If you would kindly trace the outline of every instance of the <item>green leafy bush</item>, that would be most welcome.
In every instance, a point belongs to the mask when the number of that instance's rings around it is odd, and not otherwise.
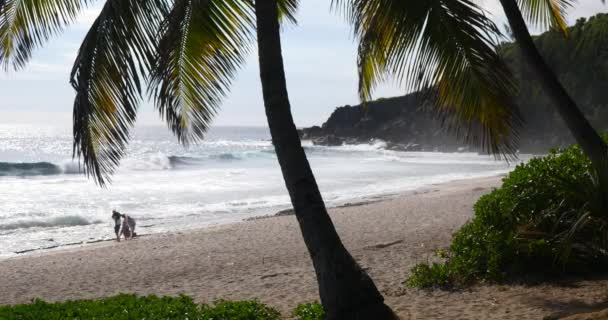
[[[532,159],[528,163],[519,165],[504,179],[501,187],[480,198],[474,207],[474,218],[460,229],[454,236],[453,241],[443,263],[419,264],[412,269],[412,276],[406,281],[409,286],[422,287],[464,285],[477,280],[501,280],[508,276],[539,274],[585,273],[608,266],[608,208],[605,208],[604,194],[598,185],[589,161],[576,145],[563,150],[554,150],[548,156]]]
[[[292,317],[296,320],[323,320],[325,317],[325,312],[323,306],[317,302],[313,302],[311,303],[299,304],[292,313]]]
[[[276,320],[280,319],[280,313],[274,309],[264,305],[256,301],[219,301],[212,305],[202,305],[201,319],[208,320]]]
[[[450,282],[449,270],[447,264],[441,263],[434,263],[430,264],[422,263],[417,265],[411,270],[412,276],[406,280],[409,287],[425,288],[437,286],[441,287],[445,287],[449,286]]]
[[[47,303],[41,300],[36,300],[31,304],[0,307],[0,320],[38,320],[99,319],[128,320],[140,319],[155,320],[166,320],[199,319],[200,308],[188,296],[170,297],[158,297],[154,296],[140,297],[133,295],[122,294],[117,296],[98,300],[89,300],[69,301],[61,303]]]
[[[125,320],[137,320],[141,319],[150,320],[277,320],[281,318],[279,312],[256,301],[219,301],[212,305],[197,306],[189,296],[169,297],[158,297],[154,296],[140,297],[134,295],[122,294],[117,296],[98,300],[86,300],[70,301],[59,303],[48,303],[41,300],[36,300],[31,304],[0,307],[0,320],[77,320],[100,319]]]

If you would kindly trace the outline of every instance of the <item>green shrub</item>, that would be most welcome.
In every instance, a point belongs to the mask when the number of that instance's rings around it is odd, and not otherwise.
[[[276,320],[280,319],[280,313],[274,309],[264,305],[256,301],[219,301],[214,303],[214,305],[203,305],[201,309],[201,319],[206,320]]]
[[[281,318],[279,312],[256,301],[219,301],[212,305],[197,306],[189,296],[169,297],[159,297],[153,296],[141,297],[125,294],[97,300],[86,300],[70,301],[59,303],[48,303],[41,300],[36,300],[31,304],[26,304],[0,307],[0,320],[77,320],[100,319],[125,320],[137,320],[141,319],[150,320],[277,320]]]
[[[127,320],[140,319],[154,320],[177,319],[198,319],[200,310],[190,297],[183,296],[175,297],[158,297],[154,296],[140,297],[133,295],[122,294],[117,296],[98,300],[89,300],[69,301],[61,303],[47,303],[41,300],[36,300],[31,304],[0,307],[0,320],[39,320],[100,319]]]
[[[408,286],[413,287],[424,288],[436,286],[445,287],[449,285],[450,280],[449,271],[446,264],[442,263],[434,263],[430,264],[424,263],[415,266],[412,270],[412,276],[408,278],[406,282]]]
[[[532,159],[528,163],[519,165],[503,179],[503,186],[480,198],[474,207],[474,218],[460,229],[454,236],[453,241],[443,263],[419,264],[412,269],[412,275],[407,281],[408,286],[421,287],[463,285],[479,280],[499,281],[506,277],[528,274],[542,274],[585,273],[608,266],[608,208],[604,208],[604,195],[600,190],[588,160],[577,146],[561,150],[554,150],[548,156]]]
[[[299,304],[292,313],[292,317],[296,320],[323,320],[325,317],[325,312],[322,305],[317,302],[313,302],[311,303]]]

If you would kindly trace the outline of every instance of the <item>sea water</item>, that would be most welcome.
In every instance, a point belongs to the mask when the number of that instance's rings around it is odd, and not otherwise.
[[[267,128],[218,127],[211,130],[204,141],[186,148],[180,145],[165,127],[139,127],[133,132],[127,155],[114,175],[111,184],[102,189],[83,175],[78,162],[72,159],[71,128],[33,125],[0,125],[0,257],[12,256],[25,251],[54,248],[113,238],[112,208],[136,218],[138,235],[184,230],[239,221],[250,217],[266,215],[291,207]],[[512,170],[511,166],[490,156],[466,153],[399,152],[386,150],[383,141],[374,141],[369,144],[332,147],[316,146],[304,141],[304,147],[327,205],[332,206],[378,198],[404,191],[458,179],[496,175]]]

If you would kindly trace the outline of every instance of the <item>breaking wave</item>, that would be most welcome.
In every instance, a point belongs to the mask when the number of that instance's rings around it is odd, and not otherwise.
[[[157,155],[149,157],[137,159],[125,159],[121,166],[128,170],[145,171],[151,171],[177,169],[183,167],[200,166],[205,161],[211,160],[218,161],[231,161],[240,160],[242,156],[229,153],[223,153],[219,154],[214,154],[207,157],[171,156]],[[48,162],[19,163],[7,162],[0,162],[0,177],[24,177],[47,176],[66,174],[76,174],[83,173],[82,167],[76,162],[66,161],[65,163],[59,164]]]
[[[46,220],[23,220],[15,222],[4,224],[0,224],[0,230],[5,231],[20,229],[26,229],[38,227],[45,228],[55,227],[78,226],[83,226],[98,223],[98,221],[94,221],[92,222],[83,217],[75,215],[69,215],[50,219]]]
[[[22,163],[0,162],[0,176],[42,176],[64,174],[77,174],[82,172],[82,170],[77,163],[67,163],[59,165],[48,162]]]

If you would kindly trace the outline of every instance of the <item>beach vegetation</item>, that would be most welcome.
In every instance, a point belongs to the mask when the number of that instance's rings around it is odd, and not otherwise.
[[[265,305],[257,301],[232,301],[220,300],[211,305],[202,305],[200,313],[200,319],[203,320],[277,320],[281,319],[280,313],[275,309]]]
[[[532,158],[529,162],[519,165],[503,179],[502,186],[481,197],[474,206],[474,217],[455,234],[449,250],[441,257],[436,257],[440,262],[418,264],[412,270],[412,275],[405,281],[411,287],[445,287],[466,285],[479,280],[499,281],[518,276],[541,275],[588,274],[608,267],[608,218],[603,193],[590,161],[577,145],[565,149],[553,150],[548,156]]]
[[[600,13],[592,17],[579,19],[574,25],[568,28],[568,41],[564,40],[562,34],[554,30],[547,31],[533,37],[535,45],[546,60],[595,128],[601,132],[608,132],[608,51],[597,49],[608,47],[608,14]],[[425,108],[421,108],[420,93],[414,92],[403,96],[369,101],[362,104],[336,108],[323,127],[304,128],[303,133],[312,139],[332,135],[344,141],[366,141],[371,137],[383,139],[393,148],[399,145],[407,146],[409,141],[416,142],[424,151],[439,147],[440,151],[455,151],[463,145],[457,138],[441,130],[441,123]],[[544,91],[522,55],[517,43],[510,41],[500,43],[499,54],[515,76],[518,92],[515,102],[519,107],[526,124],[519,133],[518,149],[522,153],[546,154],[551,147],[566,147],[576,142],[556,109],[554,104]],[[479,151],[473,145],[470,151]]]
[[[196,305],[190,296],[182,295],[176,297],[138,296],[131,294],[122,294],[112,297],[93,300],[79,300],[54,303],[49,303],[39,299],[34,300],[32,304],[24,304],[12,306],[0,306],[0,320],[51,320],[62,319],[66,320],[87,319],[101,319],[124,320],[142,319],[151,320],[277,320],[282,319],[278,311],[255,300],[237,301],[217,301],[212,304]]]
[[[292,317],[296,320],[321,320],[325,319],[325,312],[323,307],[320,303],[316,302],[311,302],[309,303],[304,303],[300,304],[294,309],[292,313]]]
[[[32,304],[24,304],[12,306],[0,306],[0,319],[5,320],[49,320],[64,319],[68,320],[77,319],[106,319],[121,320],[142,319],[155,320],[168,319],[173,320],[200,319],[201,309],[191,298],[186,296],[170,297],[158,297],[153,295],[142,297],[130,294],[121,294],[116,296],[97,300],[80,300],[55,303],[49,303],[39,299],[34,300]]]
[[[265,112],[273,144],[288,193],[304,239],[317,273],[328,275],[318,278],[321,301],[333,317],[346,319],[357,315],[361,307],[376,314],[377,319],[391,319],[395,317],[372,280],[345,248],[331,220],[304,150],[294,121],[288,96],[281,46],[281,27],[294,21],[299,0],[266,0],[252,1],[230,0],[107,0],[83,40],[71,72],[70,82],[75,91],[73,110],[73,155],[82,161],[85,174],[101,185],[106,185],[126,154],[139,107],[145,98],[152,101],[160,116],[182,144],[188,145],[204,139],[213,119],[230,89],[233,80],[256,45]],[[32,52],[75,21],[90,3],[81,0],[34,1],[0,0],[0,64],[6,68],[22,69],[31,58]]]
[[[521,115],[512,98],[516,93],[516,84],[511,71],[495,51],[494,38],[503,35],[477,6],[475,1],[455,1],[334,0],[339,5],[347,2],[347,16],[354,27],[355,36],[358,40],[359,93],[362,100],[368,100],[377,84],[388,79],[397,79],[404,84],[409,92],[418,91],[432,99],[431,109],[437,110],[444,124],[472,143],[478,143],[495,154],[509,155],[515,147],[513,141],[521,125]],[[608,203],[608,146],[601,138],[536,46],[529,32],[527,23],[544,30],[551,29],[561,35],[561,41],[565,42],[568,34],[567,13],[577,2],[571,0],[549,1],[521,0],[499,0],[508,20],[510,33],[516,42],[522,58],[530,69],[540,88],[550,101],[550,105],[557,113],[590,161],[600,187],[606,196],[604,201]],[[595,55],[603,51],[598,44],[606,36],[605,29],[599,32],[589,33],[586,46],[593,46]]]
[[[75,91],[73,119],[74,156],[83,159],[84,171],[101,185],[106,184],[126,153],[139,106],[145,95],[152,99],[157,110],[181,143],[193,143],[204,137],[237,72],[244,65],[253,43],[257,45],[264,105],[272,140],[288,192],[305,242],[316,270],[321,301],[329,317],[341,319],[361,318],[373,314],[376,319],[395,319],[372,280],[344,247],[329,215],[303,148],[294,122],[286,84],[281,45],[281,25],[293,20],[299,0],[267,0],[249,1],[227,0],[192,1],[188,0],[107,0],[85,37],[77,55],[70,81]],[[468,0],[439,1],[337,0],[333,5],[344,9],[359,42],[360,97],[367,99],[378,80],[393,76],[407,84],[405,90],[434,88],[433,107],[448,126],[458,131],[467,141],[480,144],[492,153],[507,155],[514,153],[516,133],[522,122],[513,100],[515,87],[512,75],[497,53],[497,28],[480,6]],[[33,51],[74,21],[87,6],[88,1],[28,1],[4,0],[0,3],[0,65],[20,69],[30,60]],[[539,9],[544,12],[553,10],[551,6]]]
[[[549,64],[536,45],[528,29],[527,22],[542,28],[550,28],[561,36],[561,41],[565,43],[569,33],[566,16],[567,12],[576,2],[572,0],[562,0],[554,2],[523,0],[499,0],[507,18],[511,35],[515,39],[522,57],[533,74],[539,85],[551,102],[551,105],[564,122],[581,149],[589,159],[597,182],[597,186],[604,194],[603,202],[608,206],[608,145],[601,137],[572,96],[558,77],[556,72]],[[602,51],[598,45],[601,40],[606,37],[605,27],[598,32],[587,32],[585,43],[581,47],[591,48],[595,55]],[[589,77],[598,71],[583,74],[583,77]],[[582,24],[580,20],[578,24]]]
[[[357,55],[360,99],[365,102],[369,100],[378,84],[391,79],[403,85],[406,92],[416,92],[421,102],[427,102],[424,107],[438,116],[445,128],[450,129],[466,142],[498,155],[510,156],[516,151],[517,133],[523,125],[520,112],[515,103],[516,85],[513,75],[498,52],[498,29],[482,8],[476,2],[460,0],[420,1],[368,0],[334,0],[335,6],[344,12],[358,42]]]

